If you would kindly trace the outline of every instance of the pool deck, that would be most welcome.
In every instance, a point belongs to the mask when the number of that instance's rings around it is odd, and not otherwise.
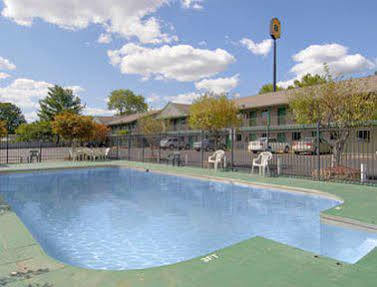
[[[47,256],[15,214],[3,207],[0,199],[0,286],[12,287],[17,286],[44,287],[59,286],[66,287],[81,286],[85,287],[98,286],[133,286],[169,287],[204,286],[208,287],[263,286],[279,287],[306,286],[377,286],[377,248],[356,264],[352,265],[326,258],[259,237],[253,238],[216,252],[206,258],[198,258],[173,265],[143,270],[127,271],[99,271],[82,269],[62,264]],[[267,178],[240,173],[226,172],[213,173],[215,171],[188,167],[178,168],[170,166],[120,161],[102,163],[84,162],[62,162],[5,166],[0,167],[0,172],[11,172],[61,168],[107,166],[115,165],[127,167],[148,169],[152,171],[185,175],[221,180],[268,185],[284,186],[296,189],[312,189],[329,194],[333,197],[341,198],[344,202],[342,206],[324,212],[323,217],[330,219],[334,218],[347,223],[364,223],[365,227],[374,228],[377,223],[377,188],[359,185],[317,182],[306,180],[286,178]]]

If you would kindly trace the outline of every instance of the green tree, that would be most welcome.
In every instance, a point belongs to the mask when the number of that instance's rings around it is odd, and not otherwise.
[[[17,136],[17,141],[19,142],[40,141],[51,141],[54,137],[54,135],[52,131],[51,122],[41,121],[37,122],[34,122],[29,124],[25,123],[21,125],[17,128],[15,132]]]
[[[300,88],[317,85],[321,84],[325,84],[327,81],[327,80],[326,76],[321,76],[317,74],[315,75],[314,76],[309,73],[308,73],[299,80],[295,80],[293,86],[289,86],[288,89],[299,88]]]
[[[115,110],[118,115],[129,115],[133,114],[146,112],[148,109],[148,104],[144,102],[146,101],[142,95],[138,95],[134,94],[131,90],[127,90],[119,89],[121,90],[116,90],[112,92],[109,98],[108,105],[108,110]]]
[[[70,112],[76,114],[80,114],[85,106],[81,104],[80,98],[74,95],[72,90],[68,89],[55,85],[55,86],[48,89],[48,95],[43,99],[39,101],[40,106],[40,110],[38,111],[38,115],[41,121],[53,121],[55,116],[64,112]]]
[[[26,122],[24,115],[22,113],[21,109],[15,105],[11,103],[0,103],[0,120],[6,122],[6,125],[8,133],[13,134],[17,128],[17,127]]]
[[[319,123],[321,127],[331,131],[322,135],[329,143],[332,147],[334,158],[334,165],[338,166],[340,164],[341,156],[347,140],[356,127],[362,122],[370,121],[377,118],[377,93],[367,92],[359,85],[355,79],[343,81],[336,81],[328,74],[326,77],[326,84],[315,86],[304,89],[299,89],[290,97],[290,107],[297,123],[302,124],[310,124]]]
[[[240,125],[240,120],[238,117],[238,108],[234,101],[229,100],[226,95],[212,95],[206,94],[195,100],[190,109],[190,114],[189,123],[190,127],[194,129],[198,129],[208,131],[215,133],[223,129],[227,128],[236,127]]]
[[[262,94],[274,92],[273,86],[274,85],[270,83],[268,84],[263,85],[261,89],[259,90],[259,94]],[[284,89],[278,86],[277,87],[277,91],[279,91],[284,90]]]

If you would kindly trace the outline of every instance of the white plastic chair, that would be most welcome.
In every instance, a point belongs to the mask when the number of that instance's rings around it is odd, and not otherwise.
[[[266,169],[270,174],[269,163],[270,159],[271,160],[273,156],[271,152],[263,152],[259,154],[257,158],[253,159],[252,164],[252,171],[250,172],[254,173],[254,167],[258,167],[259,169],[259,174],[265,176]]]
[[[214,166],[215,171],[217,171],[219,163],[222,164],[220,163],[224,162],[224,167],[225,165],[225,151],[221,150],[217,150],[215,153],[208,158],[208,163],[210,164],[211,162]]]

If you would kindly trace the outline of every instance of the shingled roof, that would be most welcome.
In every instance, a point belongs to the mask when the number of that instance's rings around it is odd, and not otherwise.
[[[238,106],[242,110],[250,108],[258,108],[274,106],[281,105],[288,105],[290,96],[297,92],[297,88],[292,90],[285,90],[277,92],[273,92],[269,93],[252,96],[236,99],[235,101]],[[361,91],[366,92],[377,92],[377,76],[370,76],[367,77],[355,79],[360,87]],[[314,87],[301,88],[304,89],[310,89]]]
[[[189,110],[191,105],[178,103],[169,102],[160,112],[160,115],[159,113],[158,118],[163,119],[168,119],[173,118],[171,119],[178,118],[187,117],[189,114]]]
[[[107,125],[112,121],[117,118],[115,117],[117,116],[95,116],[93,117],[94,121],[95,121],[100,124]]]
[[[116,118],[108,123],[109,126],[114,126],[131,123],[134,122],[143,117],[148,116],[154,115],[160,112],[160,110],[153,110],[143,113],[134,114],[130,115],[120,116]]]

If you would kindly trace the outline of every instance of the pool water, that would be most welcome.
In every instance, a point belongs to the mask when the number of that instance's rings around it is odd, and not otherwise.
[[[10,205],[43,248],[47,254],[67,264],[92,269],[106,269],[117,270],[146,268],[176,263],[206,254],[256,236],[260,236],[295,247],[350,263],[354,263],[377,246],[377,234],[321,224],[319,213],[340,203],[323,197],[297,194],[275,190],[207,181],[119,168],[94,168],[10,174],[0,175],[0,193]]]

